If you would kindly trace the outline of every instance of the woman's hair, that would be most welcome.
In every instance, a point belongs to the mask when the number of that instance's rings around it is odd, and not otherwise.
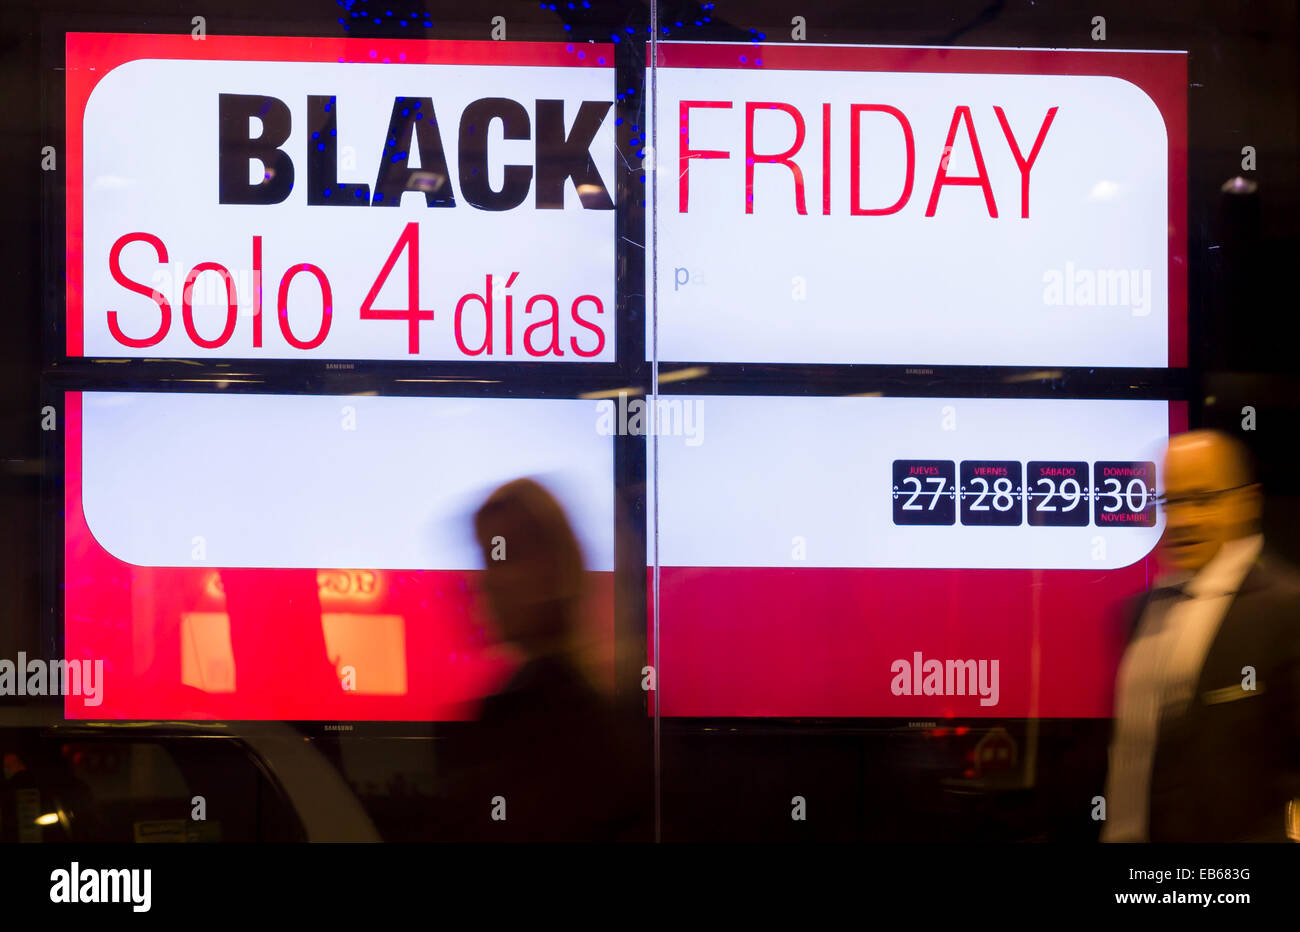
[[[567,633],[575,618],[584,580],[584,563],[577,539],[561,505],[543,486],[531,479],[523,478],[506,483],[493,492],[474,515],[475,535],[484,554],[487,573],[491,576],[495,570],[508,570],[500,576],[518,589],[526,587],[529,591],[513,591],[505,602],[512,610],[540,611],[548,618],[546,636],[556,636]]]

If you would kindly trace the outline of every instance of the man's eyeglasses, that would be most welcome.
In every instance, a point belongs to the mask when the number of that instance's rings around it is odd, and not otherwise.
[[[1223,496],[1235,491],[1251,487],[1252,482],[1225,489],[1187,494],[1171,497],[1163,494],[1156,497],[1154,501],[1157,506],[1164,510],[1181,507],[1202,508],[1212,505]]]

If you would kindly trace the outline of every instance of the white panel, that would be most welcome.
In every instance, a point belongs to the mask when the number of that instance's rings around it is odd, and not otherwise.
[[[913,567],[1105,569],[1131,565],[1151,551],[1163,530],[1163,514],[1154,527],[1068,527],[1014,526],[897,526],[893,522],[892,466],[895,459],[984,460],[1047,460],[1160,462],[1169,422],[1166,401],[1144,401],[672,396],[693,406],[694,437],[681,433],[658,435],[658,550],[661,563],[668,566]],[[795,557],[800,538],[806,555]]]
[[[490,124],[489,176],[496,189],[505,164],[535,165],[536,98],[563,98],[567,131],[583,100],[611,100],[612,68],[139,60],[117,67],[96,86],[87,105],[84,126],[85,243],[85,355],[387,359],[467,359],[453,339],[455,308],[462,295],[484,292],[486,274],[502,287],[494,302],[496,342],[492,359],[530,360],[521,345],[525,326],[549,315],[548,303],[524,311],[532,296],[548,293],[560,304],[562,361],[580,361],[569,341],[572,336],[584,352],[595,350],[597,335],[571,321],[572,301],[586,293],[603,303],[603,315],[587,302],[577,313],[602,327],[607,341],[594,362],[614,359],[614,210],[583,209],[572,183],[565,183],[565,209],[535,209],[532,190],[522,205],[506,212],[475,209],[461,195],[456,142],[465,105],[483,97],[512,97],[530,114],[531,139],[504,141],[499,120]],[[406,192],[400,207],[308,206],[307,199],[308,95],[337,95],[339,181],[375,185],[394,100],[407,95],[432,97],[457,203],[454,208],[429,208],[419,192]],[[284,203],[266,206],[218,204],[218,98],[221,93],[272,95],[288,104],[293,131],[283,148],[295,165],[295,188]],[[420,221],[421,308],[434,310],[435,320],[422,324],[419,356],[409,355],[406,321],[361,320],[358,310],[408,221]],[[181,320],[181,287],[194,265],[209,261],[224,264],[239,286],[240,318],[228,344],[205,350],[189,339]],[[280,277],[294,264],[319,265],[333,287],[333,328],[320,348],[296,349],[283,338],[275,316]],[[165,266],[148,243],[132,243],[120,258],[126,277],[162,292],[174,306],[171,330],[161,343],[142,351],[123,346],[108,331],[106,311],[117,310],[122,331],[140,340],[158,329],[159,311],[153,301],[119,286],[110,275],[108,257],[117,238],[139,230],[160,237],[169,253]],[[296,277],[288,301],[296,338],[311,340],[321,322],[321,293],[311,274]],[[216,339],[226,323],[225,297],[216,273],[205,273],[197,284],[195,327],[204,339]],[[263,347],[252,347],[252,235],[263,236]],[[610,108],[590,150],[612,199],[614,184],[613,112]],[[403,253],[375,304],[380,309],[407,308],[406,259]],[[463,339],[471,349],[482,344],[482,307],[471,302]],[[505,294],[514,296],[513,355],[505,353]],[[547,343],[548,332],[538,331],[532,340],[539,349]],[[513,272],[520,274],[508,291],[503,288]]]
[[[611,570],[613,563],[613,468],[611,439],[598,433],[592,401],[354,396],[291,396],[93,392],[83,394],[83,482],[85,519],[101,546],[123,561],[148,566],[325,567],[392,569],[469,569],[483,566],[472,532],[472,514],[495,486],[526,475],[546,484],[566,508],[591,570]],[[195,538],[202,538],[205,556],[195,559]]]
[[[1155,104],[1136,85],[1112,77],[665,68],[658,69],[658,353],[660,361],[684,361],[1164,367],[1168,362],[1168,154],[1165,124]],[[850,216],[850,104],[887,104],[904,113],[915,137],[915,167],[910,198],[895,214]],[[752,213],[746,213],[745,102],[780,102],[798,108],[806,135],[794,159],[804,176],[806,215],[797,213],[792,172],[782,165],[755,164]],[[904,133],[894,116],[868,112],[861,117],[861,208],[887,208],[900,199],[906,175]],[[925,216],[955,111],[968,106],[999,216],[991,218],[980,186],[943,186],[932,217]],[[781,153],[794,144],[795,122],[785,111],[760,109],[753,116],[756,153]],[[1022,156],[1027,159],[1050,107],[1058,108],[1031,169],[1027,219],[1021,217],[1021,172],[993,107],[1002,108]],[[975,163],[965,124],[959,125],[949,158],[949,176],[974,176]],[[823,103],[831,104],[831,213],[822,215]],[[690,159],[688,209],[683,213],[679,190],[683,139],[692,150],[726,150],[729,159]],[[731,102],[730,109],[690,109],[688,138],[682,134],[678,104],[683,100]]]

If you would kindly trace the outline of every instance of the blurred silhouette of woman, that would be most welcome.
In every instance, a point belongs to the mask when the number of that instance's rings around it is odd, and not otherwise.
[[[482,840],[546,841],[604,841],[644,837],[647,793],[638,791],[650,776],[636,772],[629,749],[620,738],[612,710],[580,671],[574,649],[586,580],[581,550],[563,509],[551,494],[534,480],[519,478],[494,491],[475,515],[474,530],[485,559],[483,588],[490,611],[503,639],[521,654],[522,665],[502,690],[485,700],[478,726],[472,786],[465,800],[470,807],[470,836]]]
[[[560,505],[547,490],[531,479],[519,479],[502,486],[492,493],[475,515],[475,532],[486,562],[483,586],[493,617],[503,638],[521,652],[526,664],[548,660],[560,666],[572,660],[573,640],[576,633],[585,580],[583,560],[577,540]]]

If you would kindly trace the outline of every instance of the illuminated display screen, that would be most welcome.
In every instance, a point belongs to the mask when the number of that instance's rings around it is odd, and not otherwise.
[[[611,442],[593,430],[592,403],[587,401],[89,392],[66,396],[65,645],[68,657],[103,658],[107,687],[95,707],[78,695],[65,698],[71,718],[438,720],[461,718],[511,670],[478,604],[478,581],[483,559],[472,536],[472,514],[495,486],[526,473],[544,483],[565,506],[583,548],[589,577],[586,625],[606,645],[612,633],[613,501]]]
[[[526,474],[547,483],[570,514],[592,582],[585,620],[605,647],[614,639],[615,501],[637,502],[647,541],[648,663],[663,667],[646,711],[672,716],[1105,717],[1125,632],[1099,613],[1147,585],[1164,519],[1156,505],[1161,447],[1187,420],[1184,404],[1161,400],[803,395],[799,366],[939,365],[1168,368],[1186,365],[1186,59],[1182,53],[789,46],[660,43],[656,95],[659,180],[625,163],[646,144],[650,101],[619,131],[613,45],[71,34],[67,36],[66,356],[131,360],[126,390],[66,393],[63,632],[67,657],[104,658],[109,688],[98,706],[68,696],[68,717],[418,721],[464,719],[513,669],[484,619],[470,516],[495,486]],[[311,384],[270,382],[258,393],[160,391],[146,364],[161,359],[192,365],[294,361],[424,362],[429,385],[447,380],[445,362],[491,362],[502,377],[474,380],[475,398],[312,394]],[[651,359],[702,364],[782,363],[794,373],[768,385],[646,397]],[[934,695],[894,679],[899,659],[977,658],[999,662],[998,694]],[[641,242],[616,235],[624,211],[646,222],[645,351],[636,314],[615,320]],[[540,374],[510,362],[578,362]],[[619,199],[619,171],[643,205]],[[564,367],[566,398],[547,380]]]
[[[661,175],[657,191],[657,347],[660,361],[1166,367],[1186,365],[1186,55],[1176,53],[767,45],[757,50],[728,45],[666,42],[658,45],[657,112]]]
[[[1186,365],[1186,56],[1181,53],[665,43],[657,51],[656,304],[646,350],[660,362],[1166,368]],[[1160,455],[1168,435],[1187,426],[1184,405],[1162,401],[797,396],[671,395],[704,429],[657,437],[655,545],[662,713],[669,716],[952,717],[1102,717],[1110,714],[1114,674],[1126,635],[1119,606],[1149,581],[1164,520],[1155,506]],[[1001,670],[1001,687],[989,693],[921,688],[922,668],[977,660]]]
[[[1110,714],[1114,670],[1126,637],[1119,605],[1148,584],[1164,519],[1154,506],[1158,456],[1169,434],[1185,428],[1186,406],[1160,401],[672,396],[702,429],[658,438],[657,524],[660,637],[663,714],[675,716],[946,717],[1102,717]],[[894,690],[893,663],[919,652],[923,658],[998,660],[1001,686],[996,700],[972,690],[959,695]]]
[[[613,65],[611,47],[528,43],[332,40],[265,38],[73,34],[67,35],[68,257],[67,355],[401,360],[609,361],[614,355]]]

